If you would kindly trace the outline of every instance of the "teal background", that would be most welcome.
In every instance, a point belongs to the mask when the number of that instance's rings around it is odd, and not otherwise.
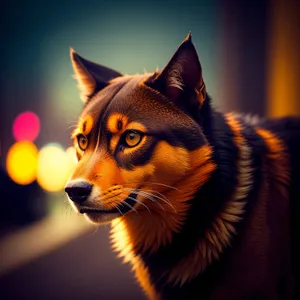
[[[41,133],[36,142],[39,147],[48,142],[58,142],[66,146],[70,145],[69,137],[70,129],[66,129],[75,123],[82,106],[75,81],[72,77],[73,72],[69,57],[69,48],[73,47],[79,54],[88,59],[110,67],[127,74],[141,73],[154,71],[156,67],[163,68],[167,63],[181,42],[190,30],[199,54],[208,91],[217,100],[218,71],[219,25],[218,9],[215,1],[204,0],[200,1],[168,1],[157,1],[140,2],[134,1],[63,1],[22,1],[8,3],[5,9],[4,19],[5,29],[5,54],[2,98],[4,105],[3,111],[4,125],[6,129],[3,141],[4,153],[13,142],[11,128],[14,118],[24,110],[33,110],[41,119]]]

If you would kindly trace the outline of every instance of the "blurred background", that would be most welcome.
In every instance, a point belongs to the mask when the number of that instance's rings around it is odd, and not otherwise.
[[[233,110],[271,117],[300,114],[300,59],[299,10],[297,2],[292,0],[246,1],[229,0],[143,1],[20,1],[3,1],[1,12],[1,22],[0,121],[1,197],[0,220],[0,299],[145,299],[134,279],[128,265],[123,265],[109,247],[109,227],[96,228],[74,213],[68,205],[63,187],[75,163],[74,152],[69,136],[82,108],[69,57],[69,48],[73,47],[82,56],[127,74],[154,71],[157,66],[162,69],[190,30],[199,55],[208,92],[212,96],[215,106],[225,111]]]

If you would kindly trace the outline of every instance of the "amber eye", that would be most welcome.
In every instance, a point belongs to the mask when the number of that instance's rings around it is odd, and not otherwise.
[[[78,134],[77,141],[78,139],[78,144],[79,148],[83,151],[85,151],[88,145],[88,140],[85,135],[80,134],[79,136]]]
[[[128,147],[133,147],[138,145],[141,140],[142,137],[141,134],[136,131],[131,130],[127,132],[125,137],[125,141]]]

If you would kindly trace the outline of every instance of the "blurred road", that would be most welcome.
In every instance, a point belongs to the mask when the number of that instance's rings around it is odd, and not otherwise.
[[[38,299],[64,299],[105,300],[126,299],[141,300],[145,298],[133,275],[130,271],[130,266],[122,264],[110,247],[108,236],[109,228],[100,227],[97,233],[89,232],[72,241],[47,255],[39,258],[21,268],[0,277],[0,299],[4,300],[9,299],[29,299],[33,300]]]

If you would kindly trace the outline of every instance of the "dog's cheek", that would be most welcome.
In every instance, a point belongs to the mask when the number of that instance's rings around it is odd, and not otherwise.
[[[182,147],[176,147],[172,146],[166,142],[162,140],[157,146],[153,154],[152,162],[156,169],[155,175],[163,181],[168,181],[172,180],[176,181],[185,175],[190,169],[190,152],[186,149]]]
[[[151,163],[149,163],[143,166],[134,167],[133,170],[129,170],[123,169],[120,170],[120,173],[124,181],[124,183],[129,185],[133,188],[137,188],[141,186],[152,177],[155,172],[155,166]]]

